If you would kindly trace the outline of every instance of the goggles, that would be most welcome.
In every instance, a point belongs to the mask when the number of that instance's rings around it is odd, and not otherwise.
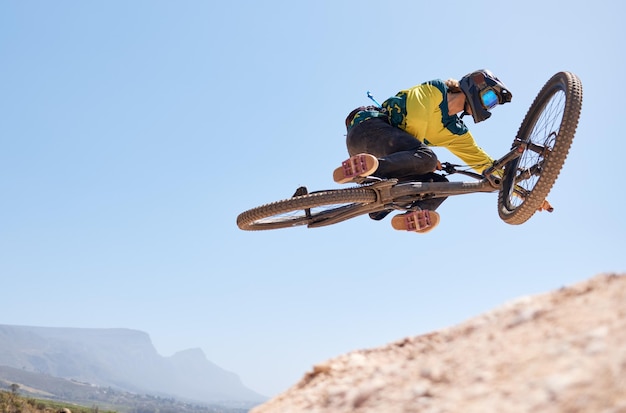
[[[480,92],[480,97],[482,105],[486,110],[489,110],[495,107],[499,102],[498,97],[494,90],[490,88],[489,88]]]

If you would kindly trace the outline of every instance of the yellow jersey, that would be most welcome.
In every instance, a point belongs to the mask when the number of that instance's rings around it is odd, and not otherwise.
[[[382,103],[391,124],[404,130],[427,145],[437,147],[444,147],[454,154],[479,173],[493,164],[493,160],[477,143],[462,120],[457,114],[448,114],[447,87],[443,81],[438,79],[426,82],[408,89],[400,91],[397,95],[388,99]]]

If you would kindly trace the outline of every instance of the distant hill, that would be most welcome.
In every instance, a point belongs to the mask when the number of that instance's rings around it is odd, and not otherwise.
[[[58,328],[0,325],[0,365],[26,372],[72,380],[79,386],[85,384],[129,392],[173,397],[184,400],[213,404],[252,406],[265,400],[265,398],[244,386],[235,374],[224,370],[209,361],[200,348],[182,351],[170,357],[159,356],[147,333],[128,329],[100,329]],[[7,370],[0,369],[0,380],[5,375]],[[50,389],[40,389],[43,393],[55,391]],[[23,383],[26,387],[32,384]],[[28,376],[32,381],[34,376]]]

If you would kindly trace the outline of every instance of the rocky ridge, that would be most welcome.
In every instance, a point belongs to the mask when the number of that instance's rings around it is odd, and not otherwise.
[[[626,275],[602,274],[584,282],[546,294],[524,297],[453,327],[414,337],[408,337],[383,347],[352,352],[318,364],[290,389],[254,409],[250,413],[306,412],[415,413],[483,413],[487,412],[580,413],[626,413]]]

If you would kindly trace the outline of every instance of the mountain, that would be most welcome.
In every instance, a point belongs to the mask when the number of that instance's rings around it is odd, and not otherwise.
[[[170,357],[159,356],[147,333],[128,329],[98,329],[62,328],[0,325],[0,365],[31,372],[128,392],[161,395],[197,402],[231,405],[253,405],[263,401],[264,397],[245,387],[236,374],[224,370],[209,361],[201,349],[192,349],[179,352]]]

